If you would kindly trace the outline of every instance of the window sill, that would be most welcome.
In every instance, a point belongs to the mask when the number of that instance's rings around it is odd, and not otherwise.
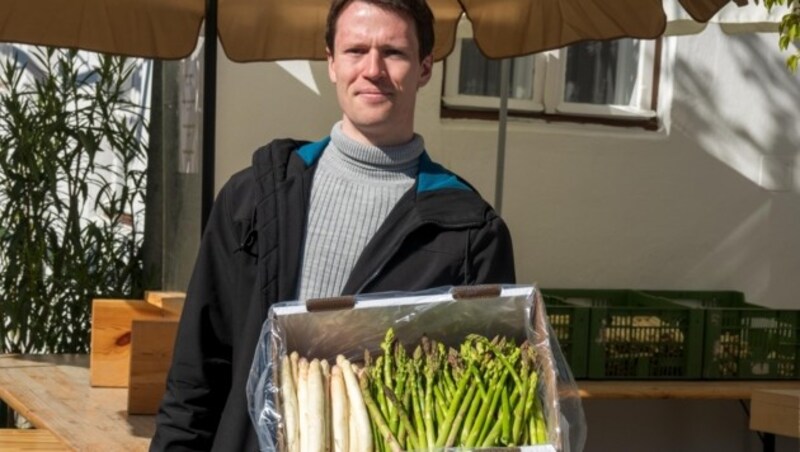
[[[657,131],[661,128],[657,117],[632,117],[616,118],[557,113],[552,114],[537,112],[508,111],[509,118],[520,118],[540,120],[549,123],[561,123],[590,124],[624,128],[636,128],[651,131]],[[441,104],[440,117],[444,119],[465,119],[495,121],[499,121],[499,112],[495,110],[483,110],[454,108]]]

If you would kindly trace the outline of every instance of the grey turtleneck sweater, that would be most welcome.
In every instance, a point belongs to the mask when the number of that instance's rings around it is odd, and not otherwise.
[[[409,142],[403,145],[380,148],[359,143],[342,133],[341,123],[337,123],[332,129],[331,140],[320,159],[313,179],[299,286],[299,300],[322,297],[339,296],[361,252],[403,194],[413,186],[418,170],[418,159],[424,149],[422,136],[417,135]]]

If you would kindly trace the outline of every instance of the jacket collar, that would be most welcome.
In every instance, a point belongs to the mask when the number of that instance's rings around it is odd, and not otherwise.
[[[471,187],[454,174],[437,163],[433,162],[425,150],[420,157],[418,178],[416,188],[417,194],[445,189],[474,191]],[[308,168],[315,165],[330,141],[330,135],[318,141],[307,143],[296,150],[297,154],[303,161]]]
[[[313,166],[318,161],[331,139],[330,135],[318,141],[307,143],[298,148],[296,152],[305,163],[307,167]]]

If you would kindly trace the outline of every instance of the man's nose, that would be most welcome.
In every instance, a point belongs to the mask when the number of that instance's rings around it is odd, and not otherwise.
[[[368,54],[366,58],[364,72],[365,77],[373,79],[381,77],[384,74],[385,70],[384,62],[382,57],[380,51],[376,49],[372,49]]]

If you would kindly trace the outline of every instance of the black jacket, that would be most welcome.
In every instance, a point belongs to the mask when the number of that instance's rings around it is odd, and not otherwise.
[[[260,329],[272,303],[296,298],[311,183],[318,159],[329,139],[313,143],[277,140],[255,152],[252,167],[233,176],[221,191],[210,214],[187,294],[167,383],[167,390],[156,418],[157,428],[150,450],[208,450],[241,451],[258,449],[257,439],[247,411],[245,388]],[[509,232],[503,221],[473,189],[422,153],[416,185],[403,196],[361,254],[342,293],[413,291],[443,286],[515,282],[513,254]]]

